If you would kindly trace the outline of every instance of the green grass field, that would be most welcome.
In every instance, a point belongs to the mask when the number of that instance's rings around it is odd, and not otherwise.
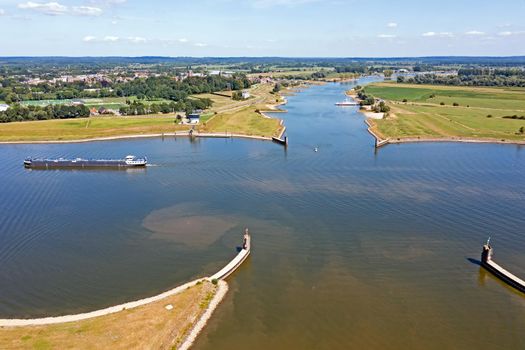
[[[268,137],[277,136],[281,128],[279,119],[266,118],[255,112],[255,107],[248,107],[243,109],[231,112],[227,112],[216,115],[205,123],[200,130],[204,132],[222,132],[235,133],[247,135],[262,136]]]
[[[0,124],[0,141],[47,141],[76,140],[103,137],[147,134],[168,133],[172,133],[179,130],[187,130],[189,126],[183,126],[175,124],[175,116],[169,116],[122,117],[94,117],[78,119],[53,120],[41,121],[17,122]]]
[[[110,109],[118,109],[121,107],[126,105],[126,100],[135,101],[139,100],[135,96],[128,97],[117,97],[95,98],[86,98],[74,99],[82,101],[87,107],[97,107],[95,108],[104,107]],[[43,106],[59,104],[66,104],[70,103],[74,101],[73,99],[63,99],[61,100],[35,100],[21,101],[20,104],[28,106]],[[162,99],[156,99],[154,100],[140,100],[143,103],[147,105],[154,103],[160,103],[164,102],[168,103],[172,102],[170,100]]]
[[[466,138],[525,141],[525,134],[520,133],[520,128],[525,126],[525,120],[502,118],[506,116],[525,116],[525,89],[513,88],[463,87],[416,85],[389,83],[377,83],[365,87],[366,93],[387,100],[391,110],[389,116],[381,120],[373,120],[374,130],[385,138],[449,138],[453,137]],[[455,102],[460,106],[452,106]],[[402,103],[405,98],[408,102]]]

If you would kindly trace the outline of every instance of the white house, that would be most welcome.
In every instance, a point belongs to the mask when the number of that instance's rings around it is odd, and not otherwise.
[[[195,113],[187,115],[188,123],[191,124],[198,124],[200,120],[200,115]]]
[[[242,93],[242,97],[243,99],[247,99],[251,96],[249,91],[243,91]]]
[[[0,104],[0,112],[7,111],[7,110],[9,107],[9,105],[5,104]]]

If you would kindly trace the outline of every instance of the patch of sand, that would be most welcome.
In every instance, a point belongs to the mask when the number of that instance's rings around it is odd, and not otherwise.
[[[200,214],[209,211],[203,209],[200,205],[192,203],[173,206],[153,211],[143,220],[142,225],[153,233],[151,238],[164,239],[196,247],[205,247],[211,245],[227,232],[239,224],[234,217],[220,214]]]

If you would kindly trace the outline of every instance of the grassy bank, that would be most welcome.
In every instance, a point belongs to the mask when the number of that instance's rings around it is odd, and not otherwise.
[[[94,117],[78,119],[54,120],[6,123],[0,124],[0,141],[6,142],[13,141],[60,141],[90,139],[94,138],[146,134],[171,133],[176,131],[187,130],[189,126],[183,126],[175,124],[175,116],[146,116],[142,117]]]
[[[518,119],[525,114],[525,89],[521,88],[458,87],[385,83],[377,83],[365,87],[365,93],[386,100],[391,109],[389,115],[381,120],[370,120],[374,130],[381,138],[398,140],[414,138],[429,139],[450,138],[507,141],[525,141],[525,134],[520,132],[521,127],[525,127],[525,119]]]
[[[279,135],[281,129],[280,122],[278,119],[264,117],[260,114],[256,112],[254,107],[247,107],[242,109],[229,112],[226,112],[216,115],[200,128],[199,131],[206,132],[214,132],[221,133],[225,132],[256,136],[270,137]]]
[[[216,291],[216,287],[209,282],[203,282],[180,293],[150,304],[108,315],[82,321],[43,326],[13,327],[0,327],[0,348],[7,349],[153,349],[164,349],[179,345],[190,330],[198,318],[203,314]],[[172,305],[174,309],[166,310],[165,305]]]
[[[169,133],[190,130],[189,126],[175,124],[175,114],[170,115],[152,115],[123,117],[119,116],[95,117],[74,119],[0,123],[0,142],[13,142],[86,140],[98,138]],[[224,96],[209,94],[194,95],[195,98],[211,98],[214,102],[213,107],[201,115],[201,125],[197,126],[198,131],[205,132],[225,132],[268,137],[278,135],[281,129],[280,120],[264,118],[255,110],[268,110],[279,101],[282,101],[282,97],[270,93],[274,85],[270,84],[262,84],[251,88],[252,98],[242,101],[236,101]]]
[[[261,84],[251,88],[252,98],[242,101],[235,101],[231,104],[217,108],[217,113],[198,129],[203,132],[235,133],[253,136],[261,136],[266,137],[279,136],[282,129],[279,119],[267,118],[261,115],[258,111],[266,111],[275,109],[275,105],[283,101],[282,97],[277,94],[272,94],[273,85],[269,84]]]

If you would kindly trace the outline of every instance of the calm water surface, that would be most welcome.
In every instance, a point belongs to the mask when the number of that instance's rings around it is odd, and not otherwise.
[[[288,113],[279,115],[285,119],[291,143],[287,151],[277,145],[263,141],[210,139],[191,142],[187,139],[153,139],[61,145],[0,145],[0,317],[25,317],[86,311],[155,294],[191,279],[213,273],[233,256],[244,226],[251,228],[254,246],[251,258],[230,280],[230,292],[195,345],[196,349],[405,349],[477,348],[525,349],[525,298],[483,271],[469,259],[478,259],[482,243],[491,235],[497,261],[519,275],[525,276],[525,148],[511,145],[466,144],[418,144],[390,145],[374,153],[373,142],[356,108],[337,108],[334,103],[344,98],[345,85],[333,84],[313,87],[289,98]],[[153,165],[144,170],[112,171],[30,171],[21,166],[25,156],[120,157],[128,154],[146,155]]]

